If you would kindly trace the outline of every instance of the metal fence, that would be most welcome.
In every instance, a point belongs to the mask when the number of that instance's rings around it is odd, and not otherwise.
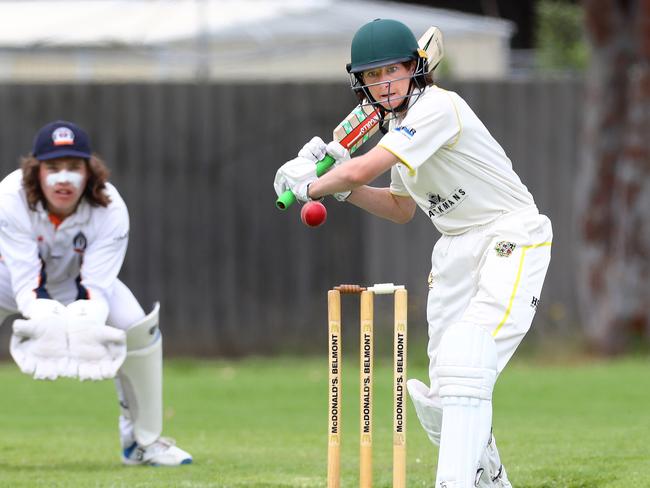
[[[230,355],[324,351],[326,323],[326,289],[341,282],[393,282],[407,285],[410,292],[410,321],[413,337],[423,339],[426,332],[425,310],[430,253],[437,234],[429,220],[419,212],[413,222],[400,226],[381,221],[349,205],[328,201],[328,223],[313,230],[300,224],[297,207],[283,213],[275,209],[272,183],[276,168],[313,135],[331,136],[331,130],[355,103],[347,86],[336,83],[314,84],[138,84],[0,85],[0,167],[3,175],[17,167],[19,156],[28,153],[33,135],[42,124],[54,119],[73,120],[88,130],[96,148],[112,170],[112,179],[129,206],[131,219],[130,245],[121,276],[146,308],[160,299],[166,353],[178,355]],[[552,262],[532,336],[572,331],[575,324],[573,279],[574,247],[572,217],[573,195],[583,87],[579,80],[522,80],[518,81],[442,83],[444,87],[461,93],[511,157],[515,168],[536,199],[539,209],[553,220],[555,235]],[[1,355],[6,357],[9,327],[0,328]],[[388,305],[378,305],[378,313],[389,312]],[[348,313],[354,321],[353,305],[344,306]]]

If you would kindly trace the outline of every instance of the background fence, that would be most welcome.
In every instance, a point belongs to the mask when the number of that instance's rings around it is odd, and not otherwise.
[[[313,230],[301,225],[297,207],[283,213],[274,208],[273,178],[278,165],[293,157],[304,142],[317,133],[328,141],[333,127],[349,112],[355,102],[347,86],[339,84],[232,84],[148,84],[0,85],[0,166],[3,176],[18,166],[18,157],[29,152],[34,131],[51,119],[75,120],[90,133],[95,148],[112,170],[112,179],[129,206],[131,219],[130,247],[120,278],[130,287],[146,309],[160,299],[166,353],[178,355],[234,355],[324,351],[326,324],[326,290],[338,282],[391,282],[407,284],[410,292],[410,328],[417,341],[426,335],[425,310],[430,253],[438,233],[421,211],[411,223],[401,227],[372,217],[350,205],[328,200],[328,222]],[[460,92],[509,154],[516,171],[534,195],[540,211],[552,218],[555,236],[551,266],[531,338],[571,334],[577,330],[574,285],[573,195],[582,103],[582,83],[578,80],[519,80],[515,81],[442,83],[443,87]],[[8,356],[9,327],[0,328],[1,356]],[[381,302],[376,313],[389,313],[388,304]]]

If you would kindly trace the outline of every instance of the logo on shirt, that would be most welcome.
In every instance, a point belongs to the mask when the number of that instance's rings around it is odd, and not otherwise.
[[[78,232],[73,239],[73,247],[74,251],[80,254],[82,254],[85,250],[87,246],[87,240],[85,236],[82,232]]]
[[[451,194],[444,198],[437,194],[429,192],[427,194],[427,198],[429,202],[429,207],[428,214],[431,219],[436,218],[446,214],[452,210],[466,198],[466,192],[462,188],[458,188],[451,193]]]
[[[516,247],[516,243],[505,241],[499,241],[494,248],[498,257],[509,257],[512,253]]]
[[[400,133],[406,137],[410,140],[415,135],[416,131],[415,129],[404,126],[398,126],[393,129],[393,131]]]
[[[74,145],[74,134],[72,130],[66,127],[59,127],[52,132],[52,140],[55,146],[66,145]]]
[[[442,199],[439,194],[435,194],[428,192],[427,194],[427,198],[430,204],[431,205],[435,206],[439,204],[442,200]]]

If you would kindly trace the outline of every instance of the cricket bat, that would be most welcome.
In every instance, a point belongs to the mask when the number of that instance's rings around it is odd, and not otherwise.
[[[352,154],[379,130],[381,117],[379,109],[369,104],[364,103],[357,106],[333,131],[333,139],[338,142]],[[432,72],[439,63],[444,55],[442,34],[438,27],[432,26],[424,33],[418,41],[421,55],[427,58],[428,73]],[[318,178],[326,173],[335,163],[334,158],[327,153],[324,158],[316,163],[316,174]],[[297,200],[291,191],[287,189],[276,201],[276,207],[283,211]]]

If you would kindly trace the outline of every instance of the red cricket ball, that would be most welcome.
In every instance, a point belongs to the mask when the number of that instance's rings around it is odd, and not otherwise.
[[[327,217],[327,211],[325,207],[321,202],[317,201],[309,201],[303,205],[300,214],[302,222],[306,225],[312,227],[316,227],[324,223]]]

